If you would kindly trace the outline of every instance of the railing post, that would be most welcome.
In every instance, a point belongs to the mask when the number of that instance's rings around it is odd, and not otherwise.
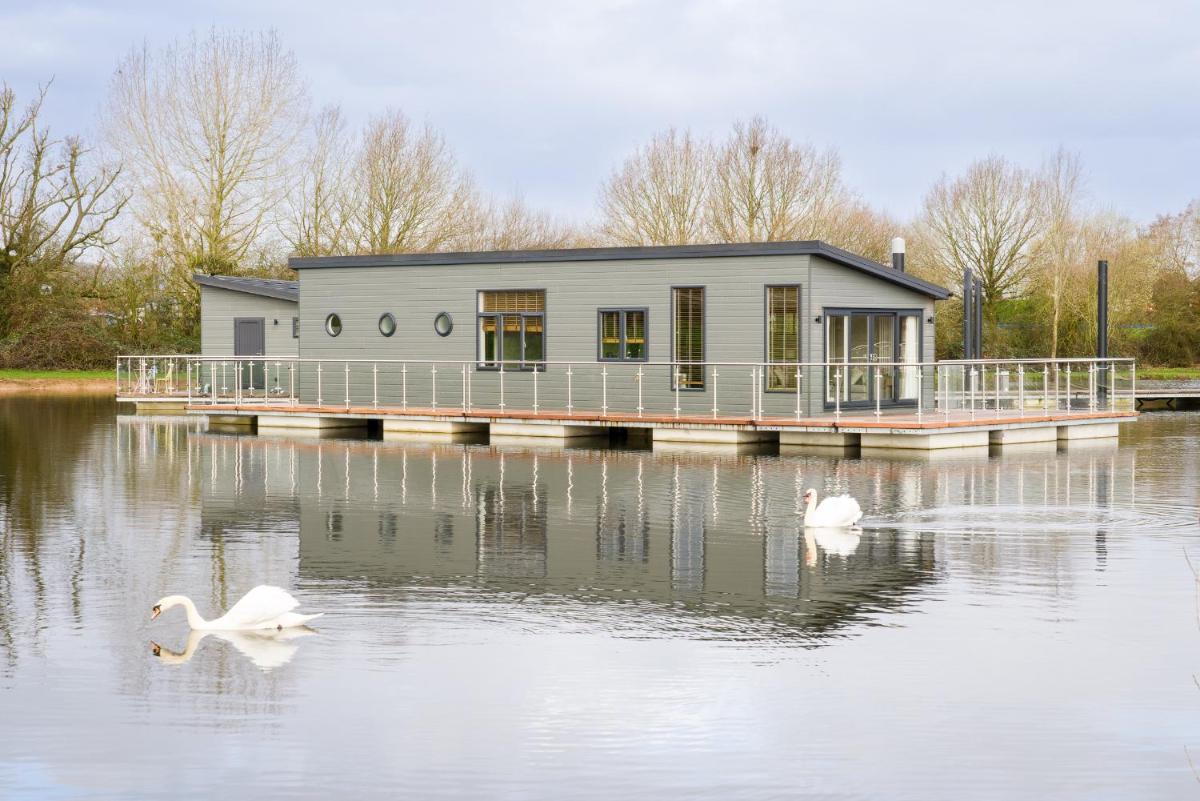
[[[1097,365],[1093,362],[1089,362],[1088,367],[1089,403],[1089,411],[1093,412],[1097,409],[1096,392],[1098,380],[1096,375]]]
[[[674,417],[677,419],[680,415],[680,396],[679,398],[680,385],[682,376],[678,364],[673,363],[672,368],[675,372],[674,391]]]
[[[378,410],[378,368],[377,363],[373,363],[372,369],[373,383],[373,408]]]
[[[322,362],[318,360],[317,367],[317,395],[316,402],[318,407],[322,405],[323,401],[322,383],[323,367]]]
[[[1050,392],[1049,388],[1050,362],[1043,363],[1043,390],[1042,407],[1044,412],[1049,413],[1049,402]]]
[[[187,374],[186,378],[187,398],[187,404],[190,406],[192,402],[192,376],[191,374],[192,362],[187,360]]]
[[[347,410],[350,408],[350,394],[349,389],[350,385],[349,376],[350,372],[349,363],[345,361],[344,366],[344,386],[345,398],[344,403]]]
[[[756,408],[756,420],[761,419],[763,415],[763,385],[765,382],[765,374],[766,370],[765,366],[760,365],[755,368],[755,386]]]
[[[568,363],[566,372],[567,382],[567,409],[568,415],[573,414],[573,365]]]
[[[1130,383],[1130,394],[1131,404],[1130,411],[1137,411],[1136,390],[1136,362],[1131,360],[1130,365],[1131,376]]]
[[[407,364],[402,362],[402,409],[407,411]]]
[[[718,405],[718,371],[715,364],[712,369],[713,395],[713,400],[712,415],[715,420],[719,414]]]
[[[461,379],[462,387],[461,391],[462,409],[464,413],[468,410],[467,393],[467,375],[466,366],[464,363],[461,367]]]
[[[796,385],[796,400],[795,417],[798,422],[801,418],[801,384],[802,374],[800,366],[798,364],[795,371]]]
[[[602,365],[602,416],[607,416],[607,407],[608,409],[607,400],[607,365]]]
[[[431,408],[435,411],[437,410],[436,389],[436,376],[437,372],[436,363],[431,366]]]
[[[919,424],[922,421],[923,413],[923,378],[924,364],[919,364],[916,368],[918,372],[917,377],[917,420]]]
[[[297,362],[289,362],[289,401],[290,405],[295,405],[296,401],[295,384],[295,375],[299,365]]]
[[[639,365],[636,377],[636,381],[638,386],[638,400],[637,407],[638,417],[642,418],[644,409],[643,402],[643,376],[644,378],[643,366]]]
[[[976,398],[976,392],[978,373],[973,363],[971,364],[968,375],[970,406],[970,419],[975,421],[976,415],[976,408],[975,404]]]
[[[1017,369],[1018,375],[1018,397],[1017,401],[1019,406],[1019,417],[1024,417],[1025,404],[1024,363],[1018,363]]]
[[[838,365],[835,370],[835,420],[840,420],[841,387],[843,379],[842,366]]]
[[[464,363],[464,369],[466,369],[466,399],[467,411],[470,412],[473,408],[473,375],[476,368],[473,362],[468,370]]]
[[[533,372],[533,411],[535,415],[539,412],[538,392],[538,371],[535,364]]]
[[[1071,363],[1067,361],[1066,366],[1066,412],[1070,414],[1072,407],[1072,399],[1071,395],[1072,391]]]
[[[879,368],[874,368],[874,374],[875,416],[877,421],[881,416],[881,390],[882,374]]]
[[[499,407],[502,412],[505,408],[504,379],[505,373],[504,364],[501,360],[499,363],[499,380],[500,398]]]
[[[1109,380],[1109,389],[1108,396],[1110,412],[1115,411],[1115,379],[1116,365],[1112,361],[1107,364]]]

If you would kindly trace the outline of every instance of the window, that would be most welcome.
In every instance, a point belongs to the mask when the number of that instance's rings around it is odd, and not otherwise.
[[[299,338],[299,317],[292,317],[292,338],[297,339]]]
[[[797,365],[800,360],[799,340],[800,326],[800,286],[767,286],[766,291],[766,332],[767,390],[795,390],[797,386]]]
[[[325,329],[328,335],[332,337],[338,336],[342,331],[342,322],[339,315],[335,314],[331,314],[327,316],[325,323]]]
[[[842,404],[890,404],[915,402],[920,390],[920,367],[901,367],[898,363],[916,363],[920,362],[922,322],[920,310],[839,310],[828,310],[825,316],[826,360],[834,364],[827,371],[826,404],[833,404],[837,398]]]
[[[453,331],[453,321],[451,315],[447,312],[442,311],[434,318],[434,329],[437,334],[442,337],[448,336]]]
[[[390,337],[396,332],[396,321],[394,316],[389,313],[385,313],[378,319],[378,327],[381,334],[385,337]]]
[[[519,290],[515,291],[484,291],[479,293],[478,331],[479,369],[544,369],[545,348],[544,333],[545,290]]]
[[[704,333],[704,287],[677,287],[672,289],[673,325],[673,348],[672,361],[675,362],[673,387],[681,389],[704,389],[704,368],[703,364],[705,352]]]
[[[643,309],[600,309],[599,313],[599,360],[645,361],[648,356],[646,333],[647,310]]]

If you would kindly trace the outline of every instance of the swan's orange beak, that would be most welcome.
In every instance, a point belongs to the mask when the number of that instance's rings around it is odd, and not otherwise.
[[[157,605],[152,608],[152,611],[150,619],[153,620],[158,617],[161,613],[161,607]]]
[[[158,643],[151,642],[152,646],[152,653],[155,657],[159,657],[161,654],[161,647]]]

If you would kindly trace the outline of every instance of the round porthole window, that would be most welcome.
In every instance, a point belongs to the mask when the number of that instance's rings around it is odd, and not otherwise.
[[[342,322],[339,315],[335,314],[331,314],[326,318],[325,325],[325,329],[328,335],[332,337],[338,336],[342,331]]]
[[[385,313],[379,318],[378,327],[381,334],[385,337],[390,337],[396,332],[396,321],[394,317],[391,313]]]
[[[434,324],[434,330],[440,336],[444,337],[449,335],[453,329],[453,322],[449,313],[445,312],[441,312],[435,317]]]

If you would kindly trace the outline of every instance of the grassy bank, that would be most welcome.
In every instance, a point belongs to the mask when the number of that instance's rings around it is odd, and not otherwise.
[[[0,369],[0,395],[8,394],[39,393],[113,393],[115,384],[115,371],[107,370],[42,370]]]
[[[34,370],[12,369],[0,369],[0,381],[36,381],[43,380],[66,381],[93,381],[100,380],[115,381],[115,372],[111,370]]]
[[[1139,366],[1137,370],[1137,376],[1139,380],[1163,380],[1167,381],[1174,380],[1200,380],[1200,367],[1143,367]]]

